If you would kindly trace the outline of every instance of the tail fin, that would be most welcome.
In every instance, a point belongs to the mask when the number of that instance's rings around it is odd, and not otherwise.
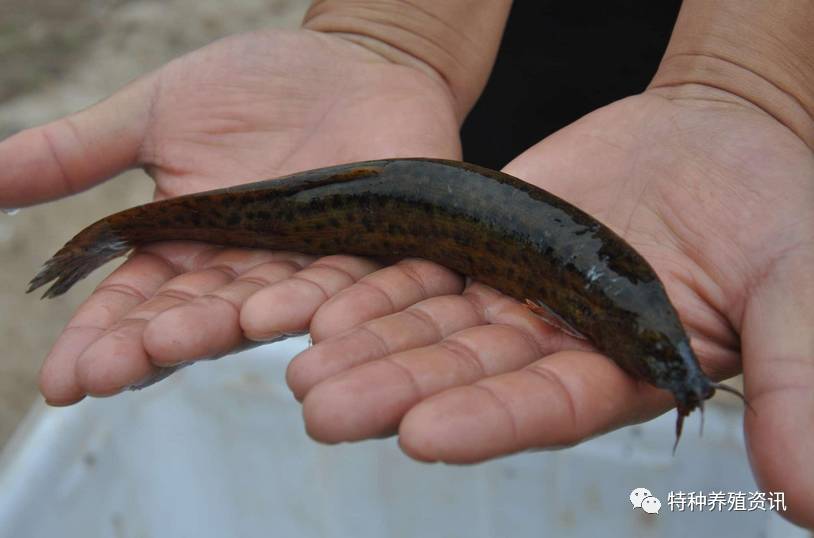
[[[29,284],[27,294],[55,279],[55,281],[44,294],[42,298],[50,298],[58,296],[66,292],[78,281],[85,277],[94,270],[113,258],[123,255],[134,246],[114,232],[106,222],[102,220],[84,230],[72,239],[50,259],[45,264]]]

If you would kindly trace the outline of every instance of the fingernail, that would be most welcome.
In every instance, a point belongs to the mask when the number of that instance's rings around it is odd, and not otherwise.
[[[262,335],[258,335],[246,336],[251,340],[260,343],[267,343],[274,342],[282,338],[285,338],[283,333],[278,331],[273,332]]]
[[[44,400],[46,404],[51,407],[65,407],[73,405],[83,400],[86,396],[83,396],[76,400],[66,401],[56,401],[45,399]]]
[[[192,364],[192,362],[183,362],[176,365],[160,368],[155,372],[147,376],[141,380],[133,384],[126,386],[125,389],[131,391],[135,391],[143,389],[163,380],[178,370]]]

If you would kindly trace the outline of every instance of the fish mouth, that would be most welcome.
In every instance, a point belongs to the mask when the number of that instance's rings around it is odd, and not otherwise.
[[[678,386],[671,389],[676,400],[678,409],[680,415],[686,416],[695,409],[700,408],[703,412],[703,402],[713,396],[717,389],[731,393],[739,397],[750,410],[752,408],[742,393],[738,390],[723,383],[712,381],[701,369],[698,361],[688,342],[684,341],[677,346],[677,350],[682,362],[688,369],[686,379]]]
[[[703,433],[704,407],[704,401],[710,398],[715,392],[715,385],[705,376],[702,373],[694,378],[689,387],[679,391],[673,391],[677,406],[676,436],[673,448],[673,453],[675,454],[682,431],[684,419],[694,410],[697,408],[701,410],[701,433]]]
[[[676,438],[673,450],[675,452],[681,434],[684,418],[697,408],[701,410],[701,432],[703,432],[703,420],[704,402],[715,394],[716,390],[720,390],[731,393],[739,397],[748,409],[754,412],[754,410],[740,391],[723,383],[713,381],[703,373],[693,352],[687,342],[683,345],[678,346],[678,351],[685,365],[695,365],[695,368],[681,385],[681,387],[672,389],[673,394],[676,401],[678,414],[676,425]]]
[[[681,390],[673,391],[674,396],[677,404],[677,408],[680,416],[685,417],[691,413],[694,409],[700,409],[703,413],[703,405],[704,401],[710,398],[715,394],[716,384],[702,374],[694,377],[687,385],[689,385]]]
[[[671,390],[676,401],[678,413],[676,425],[676,437],[673,452],[675,453],[681,434],[685,417],[697,408],[702,412],[701,429],[703,433],[703,421],[704,401],[712,397],[715,392],[716,384],[707,377],[700,368],[698,361],[688,342],[682,342],[676,347],[682,362],[688,369],[688,374],[684,381]]]

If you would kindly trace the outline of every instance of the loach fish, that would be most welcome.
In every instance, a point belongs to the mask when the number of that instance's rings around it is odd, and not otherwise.
[[[303,172],[280,178],[158,201],[113,214],[85,228],[52,257],[30,283],[29,292],[55,279],[43,297],[57,297],[100,265],[142,244],[166,240],[194,240],[239,247],[289,250],[312,254],[349,254],[387,258],[418,257],[430,260],[469,276],[527,304],[535,312],[572,335],[584,337],[633,376],[672,392],[677,405],[676,444],[680,436],[684,418],[719,389],[742,395],[734,389],[709,379],[702,371],[677,314],[653,268],[629,244],[591,216],[550,193],[503,173],[461,162],[430,159],[393,159],[353,163]]]

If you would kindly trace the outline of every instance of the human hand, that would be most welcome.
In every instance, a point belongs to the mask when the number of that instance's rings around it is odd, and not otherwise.
[[[339,37],[305,30],[261,32],[225,39],[182,58],[138,80],[105,101],[73,116],[24,132],[1,143],[0,207],[17,207],[79,192],[129,167],[144,166],[156,182],[157,199],[343,162],[382,157],[424,155],[455,158],[459,153],[457,106],[447,86],[421,70],[391,62],[363,47]],[[328,296],[378,267],[370,261],[343,256],[318,259],[295,254],[223,249],[201,244],[160,244],[140,250],[103,283],[76,313],[54,346],[41,371],[41,389],[51,404],[71,404],[87,394],[106,395],[159,374],[161,366],[226,353],[252,340],[272,339],[282,333],[306,331],[312,312]]]
[[[596,111],[536,145],[515,160],[504,170],[569,200],[610,226],[648,259],[659,274],[690,335],[704,371],[716,380],[744,371],[746,395],[756,412],[746,414],[747,441],[755,472],[765,488],[785,491],[792,518],[810,524],[814,477],[806,460],[814,447],[814,436],[802,426],[814,420],[814,308],[814,280],[809,269],[814,261],[814,166],[810,149],[787,128],[743,100],[717,89],[691,87],[655,89]],[[294,359],[287,374],[293,393],[303,401],[306,426],[311,436],[323,442],[351,441],[399,432],[401,448],[414,458],[430,461],[474,462],[526,449],[570,445],[619,427],[651,418],[671,407],[670,395],[633,379],[608,359],[540,322],[524,306],[484,286],[472,283],[461,295],[439,294],[422,301],[404,298],[416,282],[382,280],[374,293],[365,285],[352,285],[319,307],[311,331],[317,343]],[[463,288],[463,281],[447,274],[450,286]]]

